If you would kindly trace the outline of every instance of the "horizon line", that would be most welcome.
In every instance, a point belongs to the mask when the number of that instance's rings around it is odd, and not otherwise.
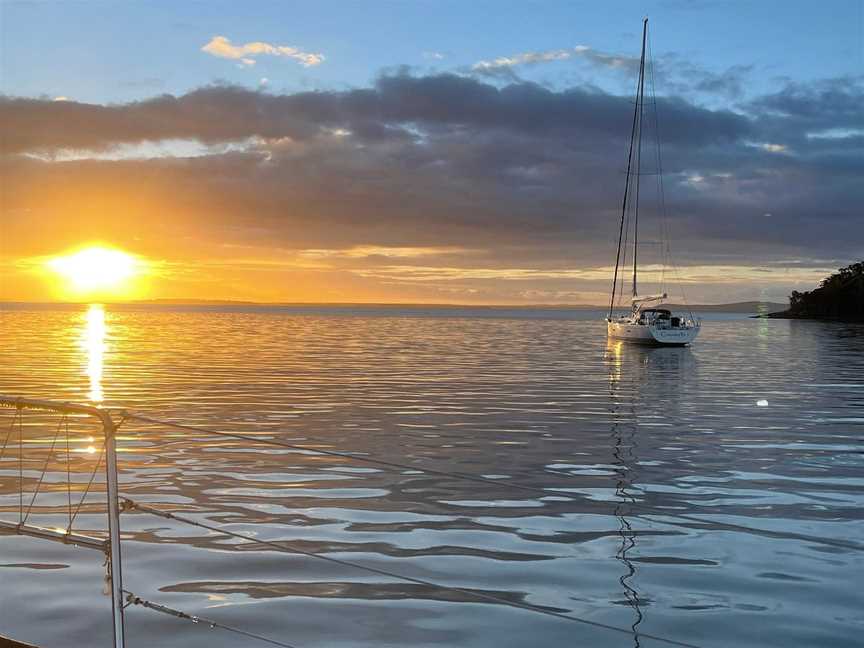
[[[402,307],[492,308],[544,308],[561,309],[570,308],[592,310],[605,310],[609,305],[558,302],[552,303],[483,303],[445,302],[400,302],[354,301],[336,302],[290,301],[269,302],[245,300],[178,298],[161,298],[138,300],[80,300],[76,301],[60,300],[32,300],[0,299],[0,304],[65,305],[91,305],[95,304],[106,305],[186,305],[193,306],[216,305],[269,306],[335,306]],[[728,302],[690,304],[671,302],[667,305],[694,308],[701,307],[738,306],[746,304],[767,304],[784,305],[784,301],[752,299]]]

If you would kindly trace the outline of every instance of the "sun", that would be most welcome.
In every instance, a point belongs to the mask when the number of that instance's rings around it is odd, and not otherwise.
[[[143,259],[114,248],[96,245],[83,248],[71,253],[50,258],[45,264],[61,282],[61,289],[67,296],[79,298],[131,297],[137,290],[137,280],[144,274],[145,266]]]

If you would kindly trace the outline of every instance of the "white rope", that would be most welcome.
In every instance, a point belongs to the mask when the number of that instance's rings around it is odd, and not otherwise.
[[[174,520],[259,545],[264,545],[285,553],[300,554],[342,566],[361,570],[395,579],[436,589],[459,593],[478,599],[517,608],[536,613],[629,635],[634,635],[631,630],[555,611],[536,605],[511,600],[483,592],[457,587],[443,585],[427,580],[403,575],[379,568],[364,565],[305,550],[283,541],[278,542],[265,540],[194,520],[145,505],[139,504],[128,498],[123,498],[121,510],[137,510],[170,520]],[[639,636],[672,645],[687,648],[699,648],[697,645],[639,632]]]
[[[653,62],[650,68],[650,90],[654,103],[655,133],[658,170],[658,187],[661,211],[661,225],[666,244],[666,255],[684,302],[685,307],[694,325],[696,321],[689,304],[680,275],[672,254],[671,245],[671,230],[668,222],[665,198],[665,187],[663,181],[663,175],[662,156],[660,146],[660,136],[658,112],[656,106],[656,94]],[[651,40],[649,35],[648,42],[649,54],[651,50]],[[663,270],[665,276],[665,264]]]
[[[575,499],[572,492],[562,488],[530,486],[507,480],[492,479],[479,476],[444,471],[420,466],[403,464],[349,453],[290,443],[243,434],[226,432],[153,418],[130,412],[123,412],[127,420],[133,420],[211,435],[247,441],[363,462],[465,481],[488,484],[520,491],[531,492],[545,496],[560,495]],[[771,537],[800,540],[859,551],[864,551],[864,545],[857,543],[786,532],[778,532],[708,519],[682,513],[657,510],[651,507],[632,503],[631,508],[641,511],[642,515],[658,516],[689,521],[702,525],[712,524],[727,530],[736,530]],[[561,475],[557,472],[546,470],[547,473]],[[317,439],[309,439],[319,443],[324,441]],[[637,489],[644,494],[649,494],[641,489]],[[664,523],[675,525],[673,521]]]
[[[500,486],[503,482],[510,488],[537,493],[547,496],[554,494],[563,494],[572,496],[572,493],[530,486],[479,476],[463,474],[393,462],[372,457],[284,442],[274,439],[266,439],[249,435],[219,431],[211,429],[166,421],[127,412],[126,415],[129,420],[133,420],[180,429],[258,443],[331,456],[405,470],[409,470],[439,476]],[[322,442],[313,438],[312,441]]]
[[[80,511],[95,479],[95,477],[101,464],[105,451],[104,444],[103,446],[93,470],[86,488],[74,512],[70,516],[69,526],[66,530],[71,532],[72,526]]]
[[[66,416],[64,415],[60,422],[58,423],[52,443],[41,472],[32,497],[22,521],[22,524],[26,523],[31,513],[47,472],[47,469],[54,452],[59,434]]]
[[[123,590],[126,602],[124,608],[132,605],[136,605],[181,619],[190,621],[195,624],[201,624],[227,631],[256,640],[285,648],[297,648],[295,645],[289,644],[267,637],[226,625],[216,621],[195,615],[192,615],[176,609],[141,598],[126,590]]]

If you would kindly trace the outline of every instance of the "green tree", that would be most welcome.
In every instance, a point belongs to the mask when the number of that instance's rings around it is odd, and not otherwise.
[[[790,302],[789,315],[796,317],[802,317],[826,319],[838,319],[850,321],[864,321],[864,260],[840,269],[835,273],[822,280],[818,288],[808,292],[793,291],[789,297]]]

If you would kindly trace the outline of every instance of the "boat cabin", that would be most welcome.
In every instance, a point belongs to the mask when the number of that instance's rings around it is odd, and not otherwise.
[[[679,317],[673,317],[671,311],[667,309],[655,308],[639,309],[637,323],[641,325],[652,324],[664,327],[677,328],[684,325],[683,318]]]

